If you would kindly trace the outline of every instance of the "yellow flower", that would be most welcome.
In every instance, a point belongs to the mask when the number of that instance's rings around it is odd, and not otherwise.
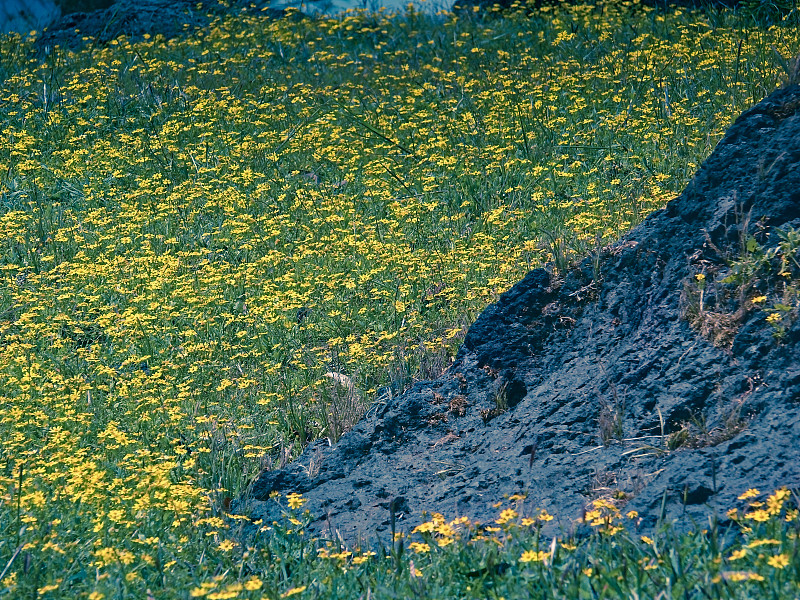
[[[766,538],[768,539],[757,539],[747,544],[747,547],[751,549],[760,547],[766,545],[781,545],[780,540]]]
[[[44,595],[49,592],[55,590],[59,588],[59,584],[50,584],[52,585],[47,585],[42,587],[37,590],[37,594],[40,596]]]
[[[426,533],[430,533],[434,531],[435,526],[433,522],[429,521],[421,524],[417,526],[412,530],[412,534],[417,532]]]
[[[436,542],[439,547],[445,547],[453,543],[454,542],[454,538],[450,537],[442,537],[438,539],[437,538]]]
[[[244,589],[250,591],[254,591],[260,589],[264,583],[257,577],[250,577],[244,584]]]
[[[303,506],[308,500],[304,498],[299,494],[293,492],[286,495],[288,503],[289,509],[295,510]]]
[[[757,497],[760,493],[759,489],[754,488],[750,488],[738,497],[739,500],[745,500],[750,498]]]
[[[789,565],[789,557],[787,553],[782,553],[777,555],[769,557],[767,561],[769,565],[777,569],[782,569]]]
[[[436,533],[442,536],[451,537],[455,535],[455,531],[451,524],[442,523],[437,525],[435,529]]]
[[[502,511],[499,517],[495,522],[501,525],[509,522],[517,517],[518,513],[512,509],[509,508]]]
[[[408,546],[417,554],[422,554],[430,552],[430,547],[427,543],[413,542]]]
[[[753,520],[759,522],[765,522],[770,520],[770,513],[766,510],[762,509],[758,509],[745,514],[745,518]]]
[[[281,598],[287,598],[295,595],[300,594],[308,587],[306,585],[302,586],[291,588],[282,594],[281,593]]]
[[[747,550],[745,549],[738,549],[740,550],[735,550],[728,558],[729,561],[733,561],[738,560],[746,556],[747,554]]]
[[[787,488],[781,488],[768,497],[767,502],[767,510],[772,515],[776,515],[781,512],[784,502],[789,498],[791,494]]]
[[[548,522],[553,520],[554,518],[553,516],[549,514],[546,510],[542,509],[537,517],[538,520],[544,522]]]
[[[550,553],[543,551],[536,551],[530,550],[522,553],[519,562],[542,562],[546,560]]]

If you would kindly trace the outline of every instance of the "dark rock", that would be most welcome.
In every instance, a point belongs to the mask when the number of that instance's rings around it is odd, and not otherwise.
[[[421,521],[423,510],[487,521],[497,517],[495,503],[512,494],[527,493],[526,512],[542,507],[557,516],[549,531],[574,531],[584,508],[595,497],[630,498],[626,508],[641,512],[643,529],[655,527],[664,501],[665,516],[681,524],[704,523],[711,514],[723,515],[747,488],[800,487],[800,327],[795,321],[781,341],[776,340],[762,310],[740,311],[728,344],[720,348],[689,325],[682,293],[694,276],[693,264],[722,265],[722,255],[735,250],[742,232],[794,223],[800,216],[800,85],[779,90],[740,116],[682,194],[601,254],[597,281],[588,259],[558,280],[537,268],[476,319],[452,367],[436,381],[420,383],[370,413],[309,471],[312,449],[282,472],[262,474],[237,507],[254,518],[276,519],[281,511],[278,503],[266,501],[271,492],[303,492],[318,532],[337,530],[346,540],[386,534],[390,519],[388,503],[396,499],[396,526],[408,530]],[[621,420],[621,441],[612,434],[603,446],[600,428],[610,415]],[[467,408],[444,418],[433,418],[457,396]],[[749,213],[749,229],[729,236],[731,227],[746,228],[741,215]]]
[[[47,52],[56,45],[74,50],[82,47],[89,39],[93,44],[104,45],[124,34],[133,41],[140,40],[146,34],[155,37],[161,35],[166,40],[195,33],[199,29],[210,24],[214,17],[248,10],[275,17],[283,17],[283,11],[266,8],[267,0],[251,1],[242,0],[231,2],[229,7],[222,6],[215,0],[117,0],[112,5],[102,9],[83,12],[73,12],[66,14],[47,28],[36,42],[35,47],[41,52]]]
[[[0,35],[14,31],[25,35],[32,30],[39,30],[43,27],[48,25],[58,18],[61,13],[54,0],[3,0],[0,4]]]

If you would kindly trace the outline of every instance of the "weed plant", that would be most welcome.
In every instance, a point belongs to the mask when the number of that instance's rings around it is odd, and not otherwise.
[[[762,578],[724,576],[722,550],[705,533],[654,547],[602,536],[573,553],[560,541],[550,563],[540,559],[537,535],[503,531],[495,543],[459,543],[408,559],[393,543],[385,555],[358,563],[356,554],[322,560],[318,543],[298,533],[303,521],[272,526],[251,546],[236,534],[239,522],[225,511],[258,472],[281,465],[315,437],[337,437],[370,405],[400,391],[416,378],[436,376],[448,366],[472,318],[530,269],[550,261],[556,269],[626,231],[681,190],[737,114],[777,87],[784,58],[797,52],[795,22],[760,25],[732,13],[701,14],[604,3],[512,12],[502,18],[420,14],[352,13],[339,18],[271,20],[249,13],[222,19],[184,39],[115,40],[107,46],[32,54],[33,38],[0,37],[0,277],[0,597],[140,598],[324,596],[433,594],[439,581],[446,596],[538,594],[547,585],[557,595],[633,594],[633,590],[718,590],[737,598],[756,588],[779,594],[798,579],[796,530],[772,522],[776,565],[758,558],[739,570]],[[625,565],[641,565],[634,585],[624,580]]]

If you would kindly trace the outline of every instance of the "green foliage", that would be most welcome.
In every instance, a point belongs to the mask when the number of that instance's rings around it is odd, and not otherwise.
[[[800,306],[798,287],[800,280],[800,231],[790,227],[782,228],[770,228],[758,227],[755,234],[750,232],[749,222],[746,218],[741,227],[740,246],[736,251],[729,253],[716,249],[720,253],[727,256],[725,269],[704,267],[705,272],[695,275],[695,282],[687,283],[686,296],[691,299],[686,313],[691,323],[713,339],[731,343],[738,326],[751,310],[763,311],[775,337],[780,340],[797,317]],[[714,306],[710,309],[706,308],[712,297]],[[720,335],[722,329],[726,334]]]
[[[314,437],[337,437],[374,399],[402,391],[414,378],[435,376],[447,367],[473,318],[531,268],[555,260],[557,268],[627,230],[679,192],[737,114],[772,90],[782,78],[778,54],[795,52],[796,30],[777,26],[762,30],[736,16],[657,11],[614,4],[551,8],[489,20],[407,12],[399,15],[357,13],[331,20],[271,20],[252,14],[223,19],[189,39],[114,40],[107,48],[56,49],[42,60],[31,58],[31,39],[0,37],[0,277],[0,594],[12,597],[277,597],[306,586],[304,594],[333,596],[355,590],[408,595],[424,583],[410,573],[421,568],[432,580],[481,597],[553,584],[582,595],[617,589],[624,563],[612,563],[607,546],[593,547],[555,577],[514,567],[522,552],[455,544],[432,563],[418,556],[413,570],[395,548],[391,561],[364,562],[368,576],[320,560],[300,521],[261,532],[249,546],[244,521],[225,515],[232,501],[261,470],[280,467]],[[694,551],[691,544],[662,550],[664,557]],[[514,540],[537,553],[534,537]],[[666,574],[655,585],[672,589]]]

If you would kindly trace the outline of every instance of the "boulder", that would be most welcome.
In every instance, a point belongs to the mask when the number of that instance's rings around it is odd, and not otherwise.
[[[256,2],[244,0],[233,2],[228,7],[222,6],[215,0],[117,0],[106,8],[81,12],[70,12],[51,24],[36,42],[36,46],[41,52],[56,45],[73,49],[81,47],[85,42],[85,38],[91,38],[94,43],[103,45],[123,35],[133,40],[140,40],[146,34],[153,37],[160,35],[167,39],[189,34],[209,24],[214,16],[248,10],[276,17],[284,16],[282,11],[270,9],[261,10],[267,3],[263,0]]]
[[[59,18],[61,11],[53,0],[3,0],[0,4],[0,34],[4,33],[15,32],[26,34],[32,30],[39,31]]]

